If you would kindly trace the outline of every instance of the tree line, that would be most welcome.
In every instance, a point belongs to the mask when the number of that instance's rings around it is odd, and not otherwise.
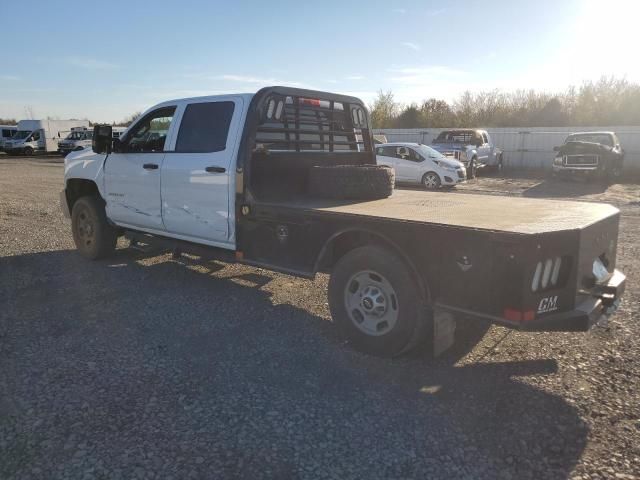
[[[610,77],[604,77],[595,82],[586,82],[579,86],[572,86],[562,93],[539,92],[534,90],[518,90],[511,92],[496,90],[477,92],[466,91],[452,102],[430,97],[422,102],[403,105],[395,101],[393,91],[380,91],[370,107],[373,128],[430,128],[453,127],[528,127],[640,125],[640,84]],[[113,126],[129,126],[142,112],[136,112],[117,122],[113,122]],[[0,119],[0,124],[13,125],[17,123],[15,119]]]
[[[370,108],[373,128],[427,128],[450,127],[529,127],[629,125],[640,125],[640,85],[626,80],[606,77],[594,82],[585,82],[580,87],[572,86],[562,93],[550,93],[531,90],[520,90],[509,92],[494,90],[474,93],[467,91],[450,103],[440,99],[430,98],[422,102],[403,105],[395,101],[393,93],[380,91]]]

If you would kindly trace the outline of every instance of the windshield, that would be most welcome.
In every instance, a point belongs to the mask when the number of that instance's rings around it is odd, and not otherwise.
[[[597,133],[586,133],[584,134],[577,134],[571,135],[567,138],[566,142],[576,141],[592,143],[601,144],[609,146],[613,146],[612,138],[609,134]]]
[[[68,140],[81,140],[85,138],[85,132],[83,131],[73,131],[65,138]]]
[[[29,131],[18,131],[10,138],[15,139],[25,139],[33,132]]]
[[[432,148],[428,146],[424,145],[420,145],[417,149],[424,157],[431,158],[444,159],[446,158],[443,154]]]

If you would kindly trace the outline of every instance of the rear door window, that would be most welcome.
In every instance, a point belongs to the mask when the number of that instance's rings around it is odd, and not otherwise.
[[[194,103],[187,106],[184,113],[178,134],[175,151],[183,153],[207,153],[224,151],[234,110],[234,101],[229,101],[216,102]]]
[[[378,156],[379,155],[390,157],[395,157],[395,149],[394,147],[390,147],[386,146],[388,147],[378,147],[377,152]]]

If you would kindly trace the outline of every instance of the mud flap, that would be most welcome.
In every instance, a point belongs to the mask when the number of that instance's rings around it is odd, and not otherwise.
[[[439,311],[434,311],[433,326],[433,356],[438,357],[439,356],[453,346],[455,339],[456,322],[454,317],[451,313]]]

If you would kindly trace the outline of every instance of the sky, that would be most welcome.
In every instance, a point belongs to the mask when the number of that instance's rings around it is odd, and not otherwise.
[[[164,100],[225,93],[254,92],[265,85],[286,85],[356,95],[370,104],[380,90],[393,92],[396,100],[406,104],[434,97],[452,101],[464,91],[535,89],[554,93],[605,75],[640,82],[637,24],[640,13],[640,0],[410,1],[228,1],[167,0],[91,2],[36,0],[28,2],[28,22],[19,3],[0,2],[0,17],[10,20],[15,9],[15,21],[3,21],[4,48],[0,70],[0,118],[86,118],[95,121],[115,122]]]

